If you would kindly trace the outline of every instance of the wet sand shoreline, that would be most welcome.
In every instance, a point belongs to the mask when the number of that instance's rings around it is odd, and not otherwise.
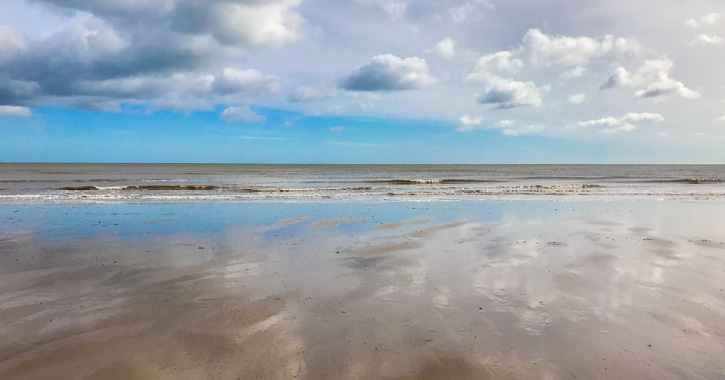
[[[502,203],[373,205],[232,205],[38,206],[2,205],[0,231],[0,379],[184,379],[213,378],[478,379],[721,379],[725,374],[721,358],[725,356],[725,222],[720,220],[725,204],[698,202],[538,202],[506,202]]]

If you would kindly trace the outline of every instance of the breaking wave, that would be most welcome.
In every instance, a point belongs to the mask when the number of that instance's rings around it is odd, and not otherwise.
[[[202,191],[217,190],[221,187],[213,185],[145,185],[141,186],[86,186],[64,187],[59,190],[76,191],[98,191],[137,190],[160,191],[177,191],[181,190],[186,191]]]
[[[437,184],[465,184],[488,183],[495,183],[501,181],[490,180],[468,179],[392,179],[388,180],[383,180],[365,181],[368,183],[386,184],[397,185],[414,185]]]

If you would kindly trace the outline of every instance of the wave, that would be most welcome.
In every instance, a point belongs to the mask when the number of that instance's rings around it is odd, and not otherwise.
[[[439,195],[443,196],[494,195],[528,195],[587,194],[602,192],[602,186],[591,184],[554,184],[542,185],[501,185],[479,188],[427,187],[413,188],[409,191],[403,191],[394,187],[319,187],[297,188],[273,187],[220,187],[209,185],[184,185],[172,186],[164,185],[142,186],[91,186],[65,187],[59,190],[83,193],[82,197],[107,195],[112,196],[145,197],[144,191],[156,191],[161,190],[174,191],[181,190],[187,192],[217,190],[224,190],[222,196],[244,196],[244,194],[277,197],[298,197],[342,197],[365,196],[432,196]],[[120,193],[129,193],[121,196]],[[134,189],[138,192],[130,192]],[[60,195],[69,195],[65,193]]]
[[[144,185],[142,186],[80,186],[64,187],[59,190],[74,191],[101,191],[130,190],[166,191],[177,191],[181,190],[186,191],[202,191],[217,190],[221,187],[214,185]]]
[[[393,196],[421,196],[444,195],[576,195],[607,194],[602,190],[602,186],[591,184],[555,184],[551,185],[529,185],[507,186],[499,186],[477,189],[455,189],[447,191],[437,191],[399,192],[391,191],[386,193],[386,195]]]
[[[381,180],[363,181],[369,183],[385,184],[398,185],[413,185],[436,184],[465,184],[488,183],[497,183],[501,181],[493,180],[468,179],[392,179],[388,180]]]
[[[283,193],[314,192],[350,192],[369,191],[375,189],[372,187],[321,187],[299,188],[267,187],[245,187],[237,188],[228,186],[204,185],[142,185],[140,186],[76,186],[59,188],[59,190],[72,191],[111,191],[132,190],[163,191],[198,191],[227,190],[232,192],[251,193]]]
[[[724,183],[725,180],[717,178],[690,178],[688,179],[665,180],[658,182],[675,183],[698,184],[707,184]]]
[[[376,188],[370,187],[321,187],[299,188],[260,187],[247,187],[239,189],[244,192],[257,193],[284,193],[307,192],[315,192],[319,191],[324,192],[354,192],[374,190]]]

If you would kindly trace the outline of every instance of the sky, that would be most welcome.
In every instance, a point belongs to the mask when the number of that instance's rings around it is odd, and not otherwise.
[[[720,0],[448,0],[0,0],[0,162],[218,162],[241,163],[725,163],[725,4]]]

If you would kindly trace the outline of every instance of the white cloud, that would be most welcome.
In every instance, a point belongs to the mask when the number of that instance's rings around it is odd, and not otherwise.
[[[676,95],[686,99],[696,99],[700,97],[699,92],[688,88],[682,83],[675,80],[668,75],[673,66],[673,62],[666,57],[661,58],[663,59],[647,60],[634,74],[630,73],[622,67],[618,67],[605,83],[600,86],[601,90],[621,85],[638,88],[641,88],[635,92],[635,96],[642,98],[653,98],[670,95]]]
[[[0,117],[27,117],[33,115],[30,109],[26,107],[14,106],[0,106]]]
[[[611,53],[638,53],[640,49],[639,44],[635,39],[617,38],[607,34],[601,41],[588,37],[550,36],[543,33],[538,29],[530,29],[523,38],[523,45],[531,60],[534,64],[546,66],[557,65],[574,67],[579,66],[586,66],[592,59],[604,56]]]
[[[380,9],[387,13],[390,16],[394,18],[400,18],[405,15],[407,8],[407,4],[405,1],[397,0],[354,0],[368,7],[375,7]]]
[[[545,128],[543,125],[535,124],[518,127],[514,127],[515,121],[506,119],[500,121],[495,124],[486,124],[483,117],[472,117],[468,115],[464,115],[459,120],[459,127],[454,131],[461,133],[470,132],[476,130],[491,130],[496,129],[501,130],[502,135],[513,136],[517,136],[527,134],[531,134],[543,131]]]
[[[329,99],[332,95],[327,91],[306,86],[302,86],[294,90],[287,98],[288,101],[295,103],[308,103],[317,102]]]
[[[715,119],[715,121],[720,122],[725,122],[725,115],[723,116],[721,116]]]
[[[722,17],[722,15],[717,13],[711,13],[709,14],[704,16],[700,19],[702,23],[709,25],[717,25]]]
[[[516,128],[504,128],[501,133],[508,136],[517,136],[536,133],[541,132],[545,130],[545,126],[538,124],[534,124]]]
[[[721,37],[714,35],[701,34],[694,40],[689,44],[694,45],[715,45],[720,44],[724,41]]]
[[[425,59],[417,57],[401,58],[390,54],[375,56],[370,63],[359,68],[346,78],[343,81],[340,86],[345,90],[354,91],[394,91],[415,89],[419,89],[435,83],[437,80],[429,74],[429,68]]]
[[[246,106],[230,107],[225,109],[221,114],[221,118],[229,122],[232,121],[238,121],[250,123],[256,123],[265,121],[266,117],[258,114],[252,111],[250,107],[245,105]]]
[[[542,105],[541,94],[541,89],[532,82],[523,82],[491,75],[475,78],[485,83],[485,88],[483,93],[477,96],[478,103],[483,104],[489,104],[498,109],[504,109],[531,106],[536,108]]]
[[[340,126],[334,126],[336,127],[331,127],[330,130],[335,132],[339,132],[344,130],[344,127]]]
[[[699,18],[699,21],[693,18],[686,20],[685,25],[693,28],[697,28],[703,25],[712,26],[717,25],[720,21],[722,17],[722,14],[716,13],[711,13],[706,15]]]
[[[583,102],[586,98],[586,95],[582,93],[578,93],[580,94],[576,94],[569,97],[568,101],[571,103],[575,104],[579,104]]]
[[[178,20],[177,23],[185,23],[184,26],[196,33],[210,32],[214,38],[225,43],[244,44],[255,46],[278,46],[298,40],[301,36],[299,30],[302,20],[297,10],[301,0],[276,0],[278,1],[251,2],[247,4],[236,2],[219,1],[209,5],[204,2],[196,3],[188,3],[178,7],[184,11],[178,17],[187,17],[189,20]],[[202,22],[204,24],[194,24],[195,20],[197,23]]]
[[[502,51],[482,56],[478,59],[474,70],[468,75],[468,79],[479,80],[486,80],[491,75],[498,73],[515,73],[520,71],[524,66],[523,61],[513,58],[511,51]]]
[[[516,73],[524,67],[524,62],[513,57],[512,51],[502,51],[482,56],[478,59],[474,70],[468,74],[467,79],[485,83],[484,93],[477,95],[477,101],[481,104],[490,104],[499,109],[522,107],[528,106],[539,107],[541,103],[541,90],[532,82],[523,82],[498,76],[502,73]]]
[[[699,27],[699,23],[694,19],[693,20],[692,18],[685,21],[684,25],[693,28],[697,28]]]
[[[666,119],[659,114],[651,113],[628,113],[623,116],[618,118],[613,117],[609,117],[593,120],[579,122],[578,125],[582,127],[604,127],[604,129],[600,129],[600,133],[609,134],[627,132],[634,130],[637,126],[635,124],[661,123]]]
[[[629,132],[637,128],[635,126],[631,124],[625,124],[620,126],[611,128],[604,129],[600,130],[600,133],[605,134],[613,134]]]
[[[494,9],[493,5],[491,4],[490,0],[467,0],[461,4],[449,10],[450,15],[454,22],[460,23],[466,20],[470,14],[472,12],[482,7],[490,9]]]
[[[455,51],[455,42],[450,38],[446,38],[437,43],[433,51],[442,57],[450,59],[455,56],[456,52]]]
[[[468,115],[462,115],[459,119],[460,126],[456,130],[456,132],[467,132],[472,131],[477,129],[481,129],[480,127],[484,122],[484,117],[472,117]]]
[[[245,93],[259,95],[277,92],[279,89],[279,79],[275,76],[263,74],[256,70],[252,69],[241,70],[230,68],[225,68],[219,76],[215,78],[213,84],[214,90],[222,94]]]

